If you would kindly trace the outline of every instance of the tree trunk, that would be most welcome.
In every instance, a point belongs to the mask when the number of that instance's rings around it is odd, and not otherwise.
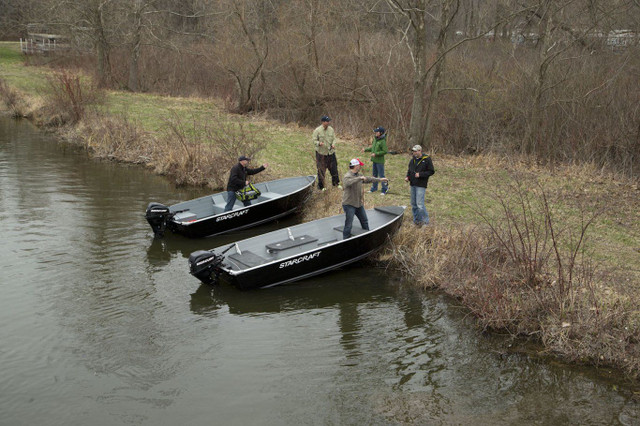
[[[141,0],[136,0],[134,14],[132,45],[130,57],[128,85],[129,90],[136,92],[139,90],[139,83],[138,62],[140,54],[141,42],[142,19]]]
[[[538,48],[538,64],[532,98],[533,102],[531,108],[528,130],[526,134],[522,146],[523,153],[531,154],[535,153],[538,147],[538,143],[542,137],[543,115],[545,87],[547,80],[547,74],[550,63],[550,45],[551,39],[552,9],[553,0],[547,0],[542,3],[541,18],[539,28],[540,38]]]
[[[108,42],[105,35],[104,28],[102,10],[102,6],[97,6],[94,12],[95,29],[94,34],[96,46],[97,63],[98,85],[102,87],[106,86],[111,80],[110,49]]]
[[[423,138],[423,124],[424,96],[426,87],[427,67],[427,48],[426,5],[424,1],[418,1],[418,9],[420,12],[416,13],[412,16],[414,31],[415,29],[415,39],[413,43],[414,61],[414,73],[413,94],[410,123],[409,126],[409,147],[421,143]]]
[[[454,14],[451,13],[451,5],[453,0],[443,0],[442,5],[440,21],[440,29],[436,45],[436,62],[430,86],[429,96],[424,123],[424,128],[421,145],[425,148],[431,146],[431,132],[433,112],[438,100],[441,77],[444,73],[446,61],[446,51],[447,37],[450,24]]]

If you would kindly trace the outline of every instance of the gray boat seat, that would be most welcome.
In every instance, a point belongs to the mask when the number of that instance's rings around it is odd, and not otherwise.
[[[288,239],[273,243],[267,244],[265,246],[269,252],[276,252],[300,246],[306,244],[316,242],[317,238],[312,237],[308,235],[296,237],[293,239]]]
[[[256,254],[250,251],[246,250],[240,254],[236,253],[228,256],[227,257],[235,262],[250,268],[256,266],[263,264],[267,262],[267,260]]]
[[[217,205],[222,205],[224,209],[224,207],[226,204],[226,199],[225,199],[223,194],[214,194],[216,195],[212,195],[211,198],[214,204]]]
[[[188,210],[185,211],[177,213],[173,216],[173,220],[176,222],[189,222],[197,220],[197,215],[192,212]]]

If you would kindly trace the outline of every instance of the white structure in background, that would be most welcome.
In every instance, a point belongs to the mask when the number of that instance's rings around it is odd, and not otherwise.
[[[62,48],[68,48],[68,44],[59,42],[64,37],[53,34],[40,34],[36,33],[34,34],[29,34],[29,37],[24,39],[22,37],[20,40],[21,51],[25,54],[34,54],[47,53]]]

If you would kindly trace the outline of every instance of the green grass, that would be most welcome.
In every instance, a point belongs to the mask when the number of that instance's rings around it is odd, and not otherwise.
[[[13,42],[0,42],[0,78],[4,79],[9,85],[29,95],[35,95],[40,94],[46,85],[46,76],[49,71],[43,68],[37,67],[24,66],[24,57],[20,51],[19,43]]]

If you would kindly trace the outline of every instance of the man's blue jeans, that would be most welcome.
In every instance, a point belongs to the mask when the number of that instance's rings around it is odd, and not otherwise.
[[[351,235],[352,225],[353,223],[354,215],[357,216],[360,222],[361,226],[364,230],[369,230],[368,219],[365,210],[363,206],[357,207],[342,204],[343,208],[345,212],[345,224],[343,230],[343,239],[348,239]]]
[[[411,186],[411,202],[414,224],[425,225],[429,223],[429,216],[425,206],[425,200],[426,188],[418,186]]]
[[[234,206],[236,199],[235,192],[233,191],[227,191],[227,203],[225,207],[224,212],[227,212],[232,210]],[[243,203],[245,207],[251,205],[251,200],[246,200],[248,201],[243,201]]]
[[[372,173],[373,177],[380,178],[385,178],[384,169],[384,163],[372,163]],[[382,186],[381,191],[382,193],[386,193],[388,189],[388,182],[382,182]],[[378,187],[378,182],[373,182],[371,188],[370,187],[371,192],[377,191]]]

